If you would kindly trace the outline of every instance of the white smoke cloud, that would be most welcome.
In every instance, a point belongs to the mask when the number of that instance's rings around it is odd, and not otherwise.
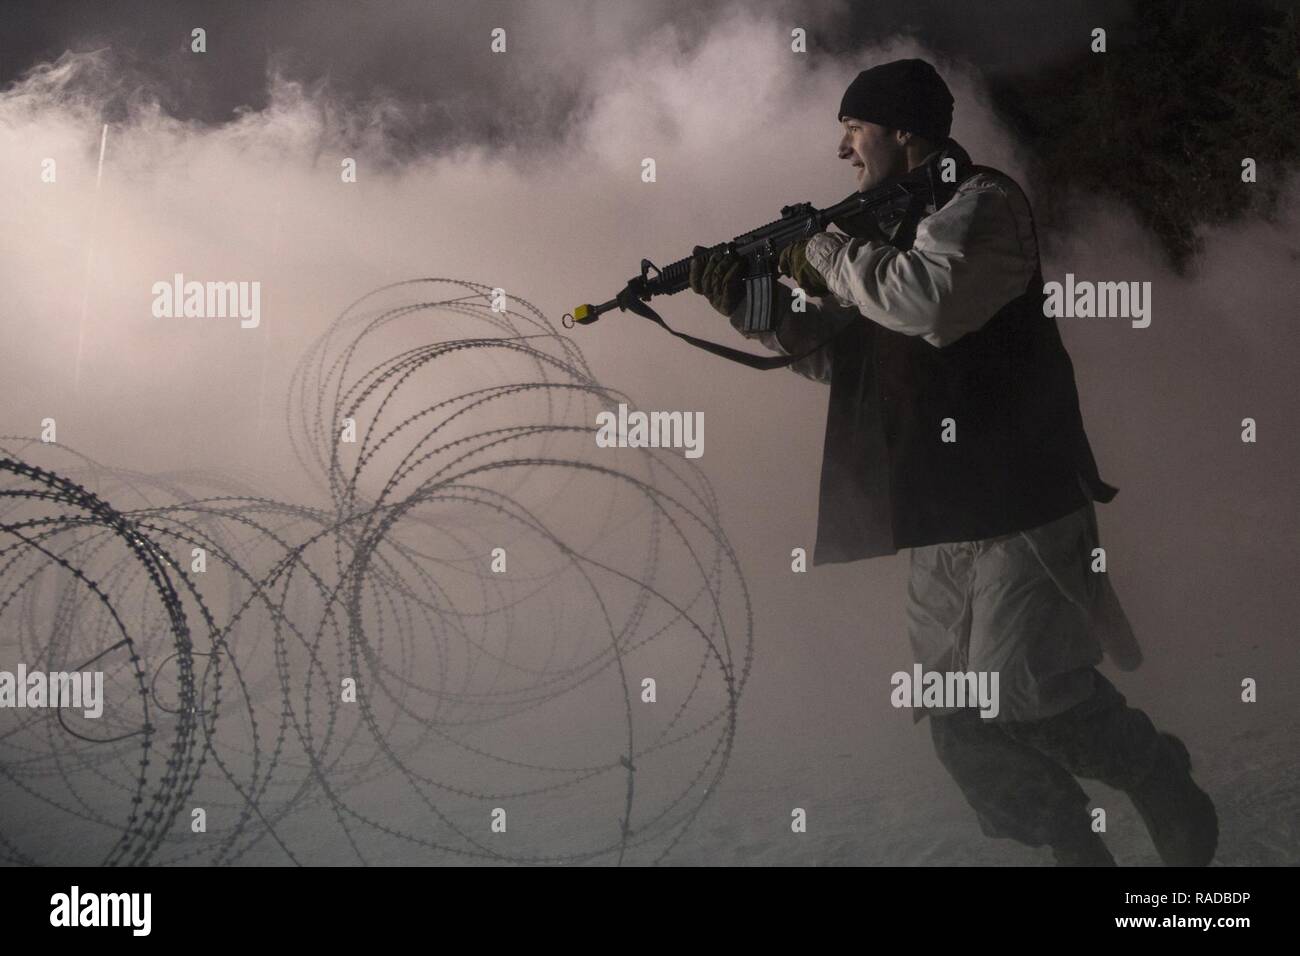
[[[0,207],[4,430],[34,435],[43,417],[57,418],[60,440],[109,463],[147,469],[208,468],[251,474],[268,486],[295,487],[282,414],[287,376],[304,348],[344,306],[380,283],[421,276],[458,277],[504,287],[556,319],[577,303],[612,298],[646,255],[661,264],[773,218],[791,201],[833,202],[854,189],[847,165],[836,158],[838,99],[858,69],[899,56],[927,56],[942,70],[958,102],[953,134],[976,159],[1023,180],[1027,158],[991,109],[977,72],[901,39],[842,58],[790,52],[788,18],[738,6],[720,7],[702,34],[669,25],[643,33],[639,44],[583,63],[578,110],[555,145],[471,146],[399,163],[388,133],[403,122],[404,105],[377,97],[362,111],[341,107],[327,89],[269,77],[270,104],[219,127],[181,122],[160,111],[147,90],[112,72],[104,54],[67,55],[0,94]],[[1063,321],[1102,473],[1123,491],[1103,517],[1103,534],[1129,562],[1118,589],[1154,644],[1175,640],[1161,615],[1176,603],[1160,575],[1172,567],[1184,582],[1205,574],[1206,553],[1234,536],[1237,518],[1285,508],[1297,461],[1284,369],[1296,367],[1294,322],[1297,197],[1293,189],[1277,224],[1248,223],[1211,233],[1196,274],[1181,280],[1167,270],[1156,244],[1123,209],[1081,196],[1071,238],[1045,266],[1044,274],[1155,281],[1153,327],[1138,331],[1117,320]],[[698,353],[630,314],[616,312],[573,334],[602,381],[637,398],[643,408],[702,410],[711,424],[704,466],[719,489],[740,554],[752,563],[765,628],[793,658],[817,646],[821,661],[869,652],[885,674],[904,662],[901,560],[827,569],[810,586],[790,582],[789,548],[812,548],[826,391],[784,371],[758,373]],[[197,280],[260,280],[263,318],[257,330],[240,330],[237,320],[154,319],[151,285],[179,273]],[[673,326],[741,345],[727,323],[689,292],[662,303]],[[861,693],[850,671],[791,665],[759,678]],[[648,18],[623,10],[613,23],[591,13],[596,51],[607,53]],[[1268,555],[1281,555],[1294,527],[1293,502],[1288,517],[1250,532]],[[1276,570],[1219,571],[1250,594],[1279,581]],[[109,127],[102,182],[96,186],[103,109],[125,103]],[[1236,438],[1242,416],[1260,419],[1262,443],[1244,447]],[[1149,536],[1158,539],[1163,570],[1136,562]],[[340,162],[349,155],[358,162],[358,183],[340,182]],[[583,26],[539,17],[537,34]],[[639,180],[644,157],[656,159],[657,183]],[[57,183],[40,181],[46,158],[57,161]],[[540,103],[557,94],[542,75],[535,90]]]

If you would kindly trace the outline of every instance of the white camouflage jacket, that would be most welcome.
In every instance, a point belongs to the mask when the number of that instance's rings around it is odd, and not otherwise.
[[[1005,304],[1023,293],[1040,264],[1029,203],[1017,183],[1001,173],[980,171],[965,181],[939,211],[930,206],[918,225],[912,249],[903,251],[883,241],[851,238],[839,232],[824,231],[807,240],[807,260],[822,276],[831,293],[801,314],[791,311],[792,295],[788,286],[778,288],[774,324],[781,334],[765,333],[754,337],[774,351],[793,355],[812,346],[840,323],[863,317],[895,332],[920,336],[934,347],[943,347],[979,328]],[[791,366],[792,370],[818,381],[829,382],[829,351],[823,349]],[[730,318],[733,326],[739,329],[744,302]]]

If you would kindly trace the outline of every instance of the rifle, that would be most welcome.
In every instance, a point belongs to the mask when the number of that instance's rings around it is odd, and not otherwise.
[[[883,239],[882,233],[870,231],[873,226],[887,230],[908,219],[914,223],[931,196],[932,184],[924,169],[920,167],[867,191],[850,195],[847,199],[821,210],[806,202],[783,207],[779,219],[712,247],[697,247],[692,255],[678,260],[661,269],[645,258],[641,262],[641,274],[628,280],[626,287],[613,299],[598,305],[584,304],[563,315],[564,327],[593,324],[602,314],[616,307],[645,316],[668,328],[652,309],[642,304],[655,296],[676,294],[688,287],[691,261],[697,255],[725,251],[747,259],[745,316],[739,330],[746,335],[772,331],[778,256],[785,246],[813,235],[832,223],[850,235],[870,234]]]

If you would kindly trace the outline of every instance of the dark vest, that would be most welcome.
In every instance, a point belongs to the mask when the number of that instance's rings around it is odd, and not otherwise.
[[[1042,274],[1035,274],[1026,292],[1000,309],[984,326],[941,349],[863,318],[848,325],[827,345],[832,349],[830,400],[824,448],[814,565],[852,561],[930,544],[981,539],[1036,527],[1084,506],[1088,499],[1109,502],[1118,490],[1101,480],[1081,418],[1072,363],[1061,340],[1055,319],[1044,315]],[[956,442],[943,442],[944,419],[954,419]],[[910,248],[912,230],[902,229],[899,248]],[[983,168],[967,166],[959,172],[959,182]]]

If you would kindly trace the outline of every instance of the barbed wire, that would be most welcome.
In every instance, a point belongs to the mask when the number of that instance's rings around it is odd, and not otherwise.
[[[355,862],[658,863],[684,837],[728,766],[752,654],[752,610],[740,564],[720,526],[717,496],[699,468],[670,448],[596,448],[593,420],[628,396],[599,385],[578,348],[532,304],[465,280],[430,278],[387,285],[352,303],[306,351],[292,374],[285,418],[291,450],[316,501],[281,501],[227,476],[190,471],[154,475],[104,465],[63,445],[0,436],[0,669],[103,672],[105,705],[98,720],[70,708],[0,708],[0,858],[10,863],[190,864]],[[492,826],[498,808],[509,822],[502,833]]]

